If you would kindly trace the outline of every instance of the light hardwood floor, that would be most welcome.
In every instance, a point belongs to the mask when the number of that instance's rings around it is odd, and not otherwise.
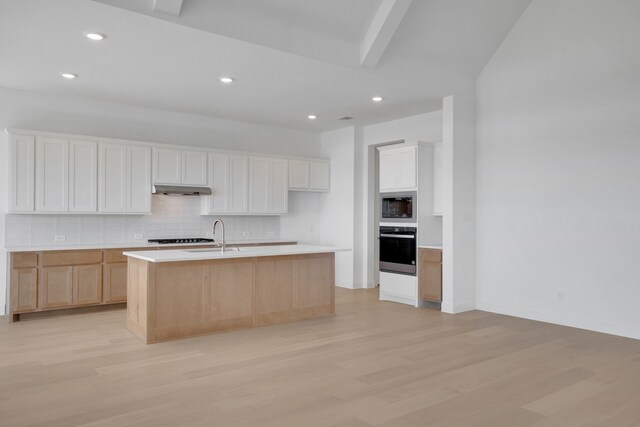
[[[122,425],[169,426],[494,426],[640,426],[640,341],[476,311],[453,316],[377,300],[377,290],[337,290],[337,316],[148,345],[127,331],[125,309],[24,320],[15,324],[0,323],[0,426],[118,426]]]

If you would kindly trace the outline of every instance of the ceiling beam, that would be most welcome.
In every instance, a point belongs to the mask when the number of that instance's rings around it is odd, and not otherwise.
[[[183,0],[154,0],[154,12],[159,12],[177,17],[180,15],[183,2]]]
[[[413,0],[382,0],[380,5],[361,43],[360,50],[360,64],[362,67],[375,68],[400,24]]]

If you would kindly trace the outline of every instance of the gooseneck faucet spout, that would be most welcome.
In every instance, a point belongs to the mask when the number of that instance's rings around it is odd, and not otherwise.
[[[222,234],[221,247],[221,251],[224,252],[226,248],[225,237],[225,232],[224,223],[221,218],[220,220],[219,218],[214,220],[213,225],[213,232],[214,236],[216,232],[216,227],[218,223],[221,225]]]

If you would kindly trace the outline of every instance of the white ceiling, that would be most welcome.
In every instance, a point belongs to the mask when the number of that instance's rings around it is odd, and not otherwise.
[[[449,94],[456,85],[468,83],[476,77],[531,0],[413,0],[397,0],[412,3],[387,45],[380,45],[382,54],[375,68],[360,67],[360,51],[363,39],[381,5],[394,0],[328,0],[303,2],[298,0],[183,0],[180,17],[154,11],[154,0],[0,0],[0,86],[203,115],[318,131],[343,127],[346,123],[334,119],[344,115],[355,116],[357,123],[366,124],[439,109],[442,96]],[[89,30],[104,32],[109,38],[99,43],[87,41],[82,34]],[[224,86],[217,80],[220,75],[232,75],[237,79],[232,85]],[[69,82],[58,75],[64,71],[77,73],[80,77]],[[386,99],[378,105],[371,102],[372,95],[381,95]],[[318,120],[310,121],[305,117],[311,113],[318,114]]]

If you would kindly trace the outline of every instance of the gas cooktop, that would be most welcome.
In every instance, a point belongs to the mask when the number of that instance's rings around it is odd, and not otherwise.
[[[213,243],[215,239],[203,238],[167,238],[163,239],[149,239],[148,241],[149,243],[166,244],[178,244],[201,243]]]

